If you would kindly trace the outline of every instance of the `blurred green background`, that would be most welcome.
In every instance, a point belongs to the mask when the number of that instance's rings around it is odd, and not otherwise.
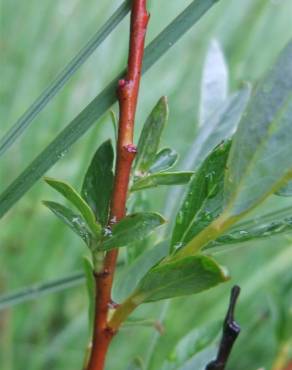
[[[169,96],[170,120],[161,145],[173,146],[183,157],[196,136],[201,72],[203,62],[210,40],[215,37],[222,45],[230,71],[230,91],[240,88],[245,80],[255,84],[273,62],[281,49],[292,36],[291,18],[292,4],[290,0],[222,0],[147,73],[143,79],[137,116],[137,133],[151,109],[161,95]],[[287,281],[292,278],[292,236],[288,235],[253,243],[246,243],[240,248],[218,254],[219,261],[228,267],[233,278],[231,282],[195,297],[174,300],[167,306],[163,303],[149,304],[137,312],[137,316],[157,318],[165,311],[165,335],[159,336],[152,327],[124,329],[114,340],[107,364],[107,370],[124,370],[132,358],[137,355],[147,359],[150,370],[158,370],[178,340],[191,329],[222,318],[226,308],[230,287],[235,282],[241,285],[243,290],[238,310],[238,320],[243,328],[243,332],[237,343],[229,366],[229,370],[270,369],[278,350],[271,317],[268,313],[270,296],[280,286],[283,279]],[[95,0],[41,0],[1,0],[1,78],[0,93],[1,137],[63,67],[112,13],[122,1]],[[81,284],[77,287],[58,293],[45,296],[0,312],[0,368],[4,370],[52,370],[81,369],[88,336],[87,319],[87,296],[85,286]],[[77,238],[57,220],[41,204],[41,199],[56,199],[56,195],[40,180],[13,208],[1,221],[0,234],[0,293],[6,293],[33,284],[63,277],[82,270],[83,247]],[[126,64],[128,37],[128,16],[94,54],[39,116],[21,138],[0,160],[0,190],[4,190],[10,183],[55,136],[112,78]],[[108,113],[48,172],[52,176],[66,180],[79,187],[89,159],[102,140],[114,136]],[[150,0],[151,21],[147,40],[151,41],[190,1]],[[144,207],[164,213],[166,189],[149,191],[151,197]],[[291,200],[274,197],[263,206],[264,211],[291,205]]]

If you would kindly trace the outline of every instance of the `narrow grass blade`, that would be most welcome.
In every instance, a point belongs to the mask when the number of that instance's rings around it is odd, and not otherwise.
[[[5,294],[0,297],[0,311],[28,301],[36,299],[40,297],[48,294],[57,292],[73,287],[77,286],[82,284],[85,280],[84,274],[79,272],[64,278],[41,284],[37,284],[33,286],[24,288],[18,292]]]
[[[62,88],[66,83],[84,63],[107,37],[112,32],[128,13],[130,9],[131,3],[129,0],[125,0],[122,4],[106,22],[78,53],[65,67],[54,80],[41,94],[0,140],[0,156],[7,150],[26,129],[36,117]]]
[[[101,116],[105,113],[116,100],[116,88],[118,81],[123,75],[123,72],[109,84],[96,98],[91,101],[83,111],[76,116],[73,120],[33,161],[11,184],[0,196],[0,218],[34,185],[36,181],[42,177],[63,155]],[[150,45],[146,48],[145,52],[143,74],[172,47],[218,0],[195,0],[153,40]]]

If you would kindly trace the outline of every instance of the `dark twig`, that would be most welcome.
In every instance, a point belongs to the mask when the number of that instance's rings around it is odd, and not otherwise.
[[[224,321],[223,328],[223,333],[219,348],[218,354],[216,359],[207,365],[206,370],[224,370],[225,368],[234,344],[240,332],[240,328],[234,319],[234,312],[237,300],[240,293],[240,287],[235,285],[232,289],[231,294],[229,307]]]

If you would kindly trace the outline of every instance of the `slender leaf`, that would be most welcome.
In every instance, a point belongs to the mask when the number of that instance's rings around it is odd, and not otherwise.
[[[291,123],[292,111],[292,40],[281,54],[276,64],[255,90],[253,97],[241,121],[233,142],[227,168],[225,186],[225,203],[230,217],[239,215],[255,206],[269,195],[279,189],[284,182],[292,175],[292,127]]]
[[[142,277],[146,274],[149,269],[157,263],[164,257],[168,254],[169,245],[168,241],[164,241],[147,250],[142,254],[130,265],[124,270],[122,274],[116,282],[114,286],[114,296],[118,298],[117,301],[122,301],[126,299],[135,288]]]
[[[178,155],[177,152],[172,149],[168,148],[162,148],[156,155],[154,159],[152,164],[149,169],[149,172],[152,173],[162,172],[167,170],[174,166],[178,159]]]
[[[23,288],[16,292],[0,295],[0,311],[31,300],[37,299],[48,294],[57,292],[62,291],[69,288],[81,285],[85,279],[83,273],[78,272],[64,278],[53,280],[54,281],[38,284],[32,286]]]
[[[172,238],[172,246],[184,244],[190,240],[200,231],[213,221],[221,213],[223,204],[223,188],[224,174],[226,163],[230,148],[231,142],[228,141],[216,147],[210,155],[206,159],[195,174],[189,186],[189,190],[177,215]]]
[[[199,125],[204,125],[221,106],[227,98],[228,88],[228,68],[226,64],[223,52],[220,45],[217,40],[212,40],[209,47],[204,66],[202,78],[201,89],[200,114]]]
[[[61,194],[72,204],[78,209],[84,218],[90,229],[97,238],[99,238],[101,234],[101,226],[96,222],[95,217],[91,209],[81,196],[68,184],[64,182],[51,178],[46,177],[45,180],[49,185]]]
[[[145,189],[147,188],[151,188],[164,185],[180,185],[188,183],[194,173],[192,172],[165,172],[163,173],[158,173],[146,176],[142,178],[135,182],[131,188],[132,192]]]
[[[138,145],[138,149],[136,159],[134,165],[135,172],[138,174],[147,172],[155,159],[159,146],[161,136],[168,119],[168,106],[166,97],[162,97],[158,102],[149,116],[142,130],[139,140]]]
[[[118,81],[124,74],[124,71],[108,85],[96,98],[92,100],[84,110],[76,116],[73,120],[30,164],[8,187],[0,196],[0,218],[4,216],[9,209],[45,174],[47,170],[51,168],[76,141],[105,113],[116,100],[116,88]],[[154,39],[146,49],[144,58],[143,69],[143,74],[182,37],[218,0],[195,0]]]
[[[114,154],[112,144],[110,140],[108,140],[101,145],[96,152],[85,175],[81,193],[83,197],[89,205],[95,214],[98,221],[104,226],[108,223],[110,202],[113,184],[113,166]]]
[[[133,300],[139,303],[156,301],[180,296],[198,293],[224,282],[229,278],[225,270],[217,264],[214,260],[209,257],[200,255],[183,258],[177,261],[170,261],[153,267],[142,279],[133,295]]]
[[[250,96],[250,88],[247,87],[228,98],[225,104],[218,110],[215,113],[200,129],[197,137],[187,154],[181,168],[188,170],[194,170],[198,168],[203,161],[215,147],[225,140],[231,137],[235,130],[240,120],[242,114],[245,109]],[[166,214],[168,217],[176,211],[178,200],[181,199],[182,192],[178,187],[169,192]]]
[[[43,204],[51,210],[54,214],[74,231],[77,235],[81,237],[84,242],[89,246],[91,245],[92,235],[82,217],[64,206],[55,202],[47,201],[43,201]]]
[[[273,221],[264,222],[265,216],[257,222],[253,222],[236,225],[227,232],[211,243],[206,247],[209,248],[216,247],[221,245],[230,244],[235,244],[270,237],[281,234],[284,234],[292,232],[292,211],[289,217],[281,219],[276,219]]]
[[[6,151],[27,128],[37,116],[62,88],[66,83],[76,72],[107,37],[118,25],[129,12],[131,5],[131,1],[125,0],[121,5],[114,13],[97,32],[78,53],[65,67],[54,80],[41,94],[19,119],[16,122],[2,138],[0,141],[0,156]]]
[[[138,213],[131,215],[125,217],[119,222],[113,226],[110,233],[103,242],[100,249],[107,250],[120,247],[124,247],[132,244],[138,241],[142,240],[152,232],[156,228],[162,225],[165,221],[162,216],[156,213]]]

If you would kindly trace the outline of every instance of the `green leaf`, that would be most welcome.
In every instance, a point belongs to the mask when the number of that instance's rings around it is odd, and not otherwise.
[[[189,190],[177,215],[173,232],[171,246],[176,247],[186,243],[214,220],[222,212],[223,198],[223,184],[225,167],[230,148],[231,142],[228,141],[217,146],[210,155],[206,159],[193,177],[189,186]]]
[[[55,202],[47,201],[43,201],[43,204],[47,207],[61,220],[74,231],[77,235],[81,237],[84,242],[89,246],[91,245],[92,235],[83,219],[80,215],[76,214],[71,210],[64,206]]]
[[[244,110],[250,97],[250,89],[248,86],[229,97],[220,109],[218,109],[212,117],[200,127],[197,137],[186,155],[186,157],[182,164],[182,168],[186,170],[197,170],[199,167],[213,149],[223,141],[229,139],[235,131]],[[167,199],[167,205],[166,214],[169,218],[178,209],[178,202],[181,198],[183,196],[181,188],[174,188],[169,191]]]
[[[130,294],[135,288],[142,277],[146,274],[149,269],[157,263],[164,257],[168,254],[169,244],[166,240],[158,244],[147,250],[136,259],[132,264],[127,266],[122,273],[122,275],[116,281],[114,287],[114,297],[119,301],[124,301]]]
[[[101,225],[105,226],[108,222],[110,203],[112,191],[114,174],[113,176],[113,167],[114,153],[111,141],[109,140],[101,145],[97,150],[85,175],[81,193],[83,197],[89,205],[93,211]]]
[[[118,25],[120,23],[130,10],[131,5],[129,1],[125,0],[121,5],[79,52],[64,68],[51,84],[46,88],[34,102],[1,139],[0,142],[0,156],[4,153],[29,126],[31,123],[54,97],[92,54],[107,37]]]
[[[94,326],[94,322],[95,302],[95,281],[93,273],[94,269],[92,262],[88,257],[83,257],[83,268],[85,273],[87,290],[88,294],[88,299],[89,303],[88,308],[88,321],[89,329],[92,336],[92,331]]]
[[[288,233],[292,231],[292,212],[291,215],[283,219],[278,219],[264,223],[264,215],[259,221],[255,222],[250,226],[251,222],[246,225],[245,223],[237,225],[221,236],[209,245],[206,247],[209,248],[216,247],[222,245],[231,244],[235,244],[274,236],[276,235]]]
[[[47,172],[63,155],[75,142],[79,140],[82,136],[117,100],[116,93],[116,88],[119,79],[124,76],[125,71],[122,71],[99,95],[88,104],[86,108],[75,117],[71,122],[30,164],[8,187],[0,196],[0,218],[4,216],[9,209]],[[217,2],[217,0],[195,0],[164,29],[149,45],[145,50],[143,65],[143,73],[150,69],[159,58],[163,55]]]
[[[133,187],[132,185],[131,189],[132,192],[148,188],[151,188],[164,185],[180,185],[188,183],[194,173],[192,172],[167,172],[163,173],[159,173],[146,176],[139,179],[138,181],[134,182]]]
[[[101,234],[101,226],[96,222],[95,217],[91,209],[88,205],[78,193],[68,184],[64,182],[60,181],[56,179],[46,177],[45,180],[49,185],[61,194],[72,204],[79,210],[90,229],[97,238],[99,238]]]
[[[168,119],[168,106],[166,97],[162,97],[158,102],[150,114],[145,123],[142,130],[139,140],[137,148],[137,154],[136,159],[134,165],[135,174],[139,175],[140,174],[147,173],[150,167],[155,159],[159,146],[161,136]]]
[[[277,190],[288,180],[292,173],[292,151],[291,147],[292,137],[292,127],[291,123],[292,111],[292,42],[290,42],[281,54],[277,62],[272,69],[257,87],[245,113],[240,123],[234,139],[228,161],[225,184],[225,204],[227,208],[228,217],[237,216],[249,210],[265,199],[269,195]]]
[[[132,296],[132,300],[139,304],[143,302],[149,302],[198,293],[224,282],[229,278],[225,270],[221,267],[212,258],[202,255],[184,257],[176,261],[170,261],[153,267],[141,280]]]
[[[119,222],[113,226],[109,236],[105,238],[101,246],[101,250],[109,250],[115,248],[124,247],[132,244],[138,241],[142,240],[152,232],[156,228],[160,226],[165,223],[165,221],[162,216],[156,213],[138,213],[129,215],[124,218]]]
[[[178,156],[177,152],[169,148],[164,148],[158,152],[155,157],[153,161],[153,164],[150,166],[149,171],[151,173],[155,173],[165,171],[169,169],[174,166],[175,163],[177,162]]]
[[[164,364],[162,370],[177,370],[181,366],[186,365],[190,360],[193,362],[196,355],[207,348],[214,345],[217,340],[219,335],[221,331],[222,323],[220,322],[214,322],[212,323],[200,328],[196,328],[183,337],[178,343],[175,348],[169,356],[168,360]],[[209,357],[206,361],[210,361]],[[195,366],[193,369],[197,369]]]
[[[203,71],[201,86],[200,116],[199,121],[200,125],[204,125],[221,106],[227,98],[228,88],[228,70],[223,53],[219,43],[215,40],[212,40],[209,47],[204,66]]]
[[[280,196],[284,196],[288,197],[292,196],[292,183],[291,181],[289,182],[277,191],[276,194]]]

